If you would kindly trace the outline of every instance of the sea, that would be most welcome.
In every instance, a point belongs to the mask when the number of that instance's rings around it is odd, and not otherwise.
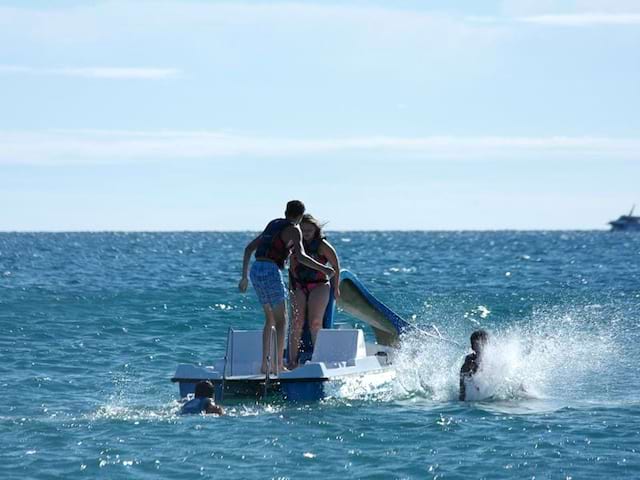
[[[336,390],[327,400],[292,405],[277,398],[228,400],[226,416],[180,416],[178,388],[170,380],[178,363],[209,364],[223,355],[228,327],[260,329],[264,320],[254,292],[238,292],[243,250],[256,232],[115,233],[0,233],[0,479],[176,479],[180,478],[287,479],[640,479],[640,234],[598,231],[398,232],[328,232],[343,267],[352,271],[380,301],[424,331],[436,331],[461,345],[425,336],[417,331],[404,336],[396,359],[397,377],[383,386],[363,391]],[[480,327],[490,332],[483,377],[495,393],[483,402],[458,401],[458,373],[469,346],[469,335]],[[342,325],[362,325],[340,311],[336,318]]]

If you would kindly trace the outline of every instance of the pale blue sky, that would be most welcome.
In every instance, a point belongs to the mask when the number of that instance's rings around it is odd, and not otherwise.
[[[19,1],[0,1],[0,204],[0,230],[256,230],[282,210],[287,199],[302,198],[312,213],[330,222],[331,229],[522,229],[605,228],[605,223],[640,201],[640,54],[640,3],[635,0],[523,0],[447,2],[443,1],[241,2],[167,1]]]

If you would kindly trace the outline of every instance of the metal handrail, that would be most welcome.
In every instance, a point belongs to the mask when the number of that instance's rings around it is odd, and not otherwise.
[[[233,354],[233,336],[234,330],[229,326],[228,331],[227,340],[225,352],[223,369],[222,376],[222,381],[220,399],[220,403],[222,403],[224,394],[225,384],[226,379],[227,375],[227,370],[228,360]],[[231,361],[231,370],[233,367],[233,361]],[[228,353],[231,348],[231,354]]]
[[[278,349],[278,345],[277,332],[275,327],[272,327],[272,333],[271,337],[273,340],[273,354],[272,361],[273,363],[273,358],[275,358],[275,364],[276,376],[279,376],[280,373],[279,368]]]

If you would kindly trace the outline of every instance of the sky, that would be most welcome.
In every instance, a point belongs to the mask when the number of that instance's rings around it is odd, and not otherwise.
[[[385,230],[599,229],[640,201],[640,2],[636,0],[470,0],[454,2],[441,0],[245,1],[76,1],[0,0],[0,231],[207,230],[260,230],[273,217],[281,216],[287,200],[298,198],[332,230]]]

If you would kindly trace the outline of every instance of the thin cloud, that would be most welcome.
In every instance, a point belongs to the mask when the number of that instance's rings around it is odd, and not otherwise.
[[[541,15],[522,17],[518,18],[518,21],[528,23],[551,26],[568,26],[575,27],[598,26],[619,26],[640,25],[640,14],[619,14],[597,13],[579,13],[575,14],[563,14]]]
[[[84,130],[78,131],[22,132],[10,131],[0,132],[0,164],[66,165],[71,164],[99,164],[177,161],[187,159],[207,160],[232,157],[296,157],[317,155],[350,154],[355,158],[384,154],[387,158],[414,157],[428,159],[504,159],[569,158],[575,160],[590,158],[636,159],[640,154],[640,139],[623,139],[603,137],[507,137],[487,136],[467,137],[445,136],[413,137],[368,136],[337,138],[302,139],[269,137],[205,131],[117,131]]]
[[[50,75],[91,78],[108,79],[145,79],[150,80],[170,78],[181,75],[181,71],[173,68],[151,68],[139,67],[131,68],[109,67],[74,67],[52,68],[45,68],[16,65],[0,65],[0,73],[9,74]]]

